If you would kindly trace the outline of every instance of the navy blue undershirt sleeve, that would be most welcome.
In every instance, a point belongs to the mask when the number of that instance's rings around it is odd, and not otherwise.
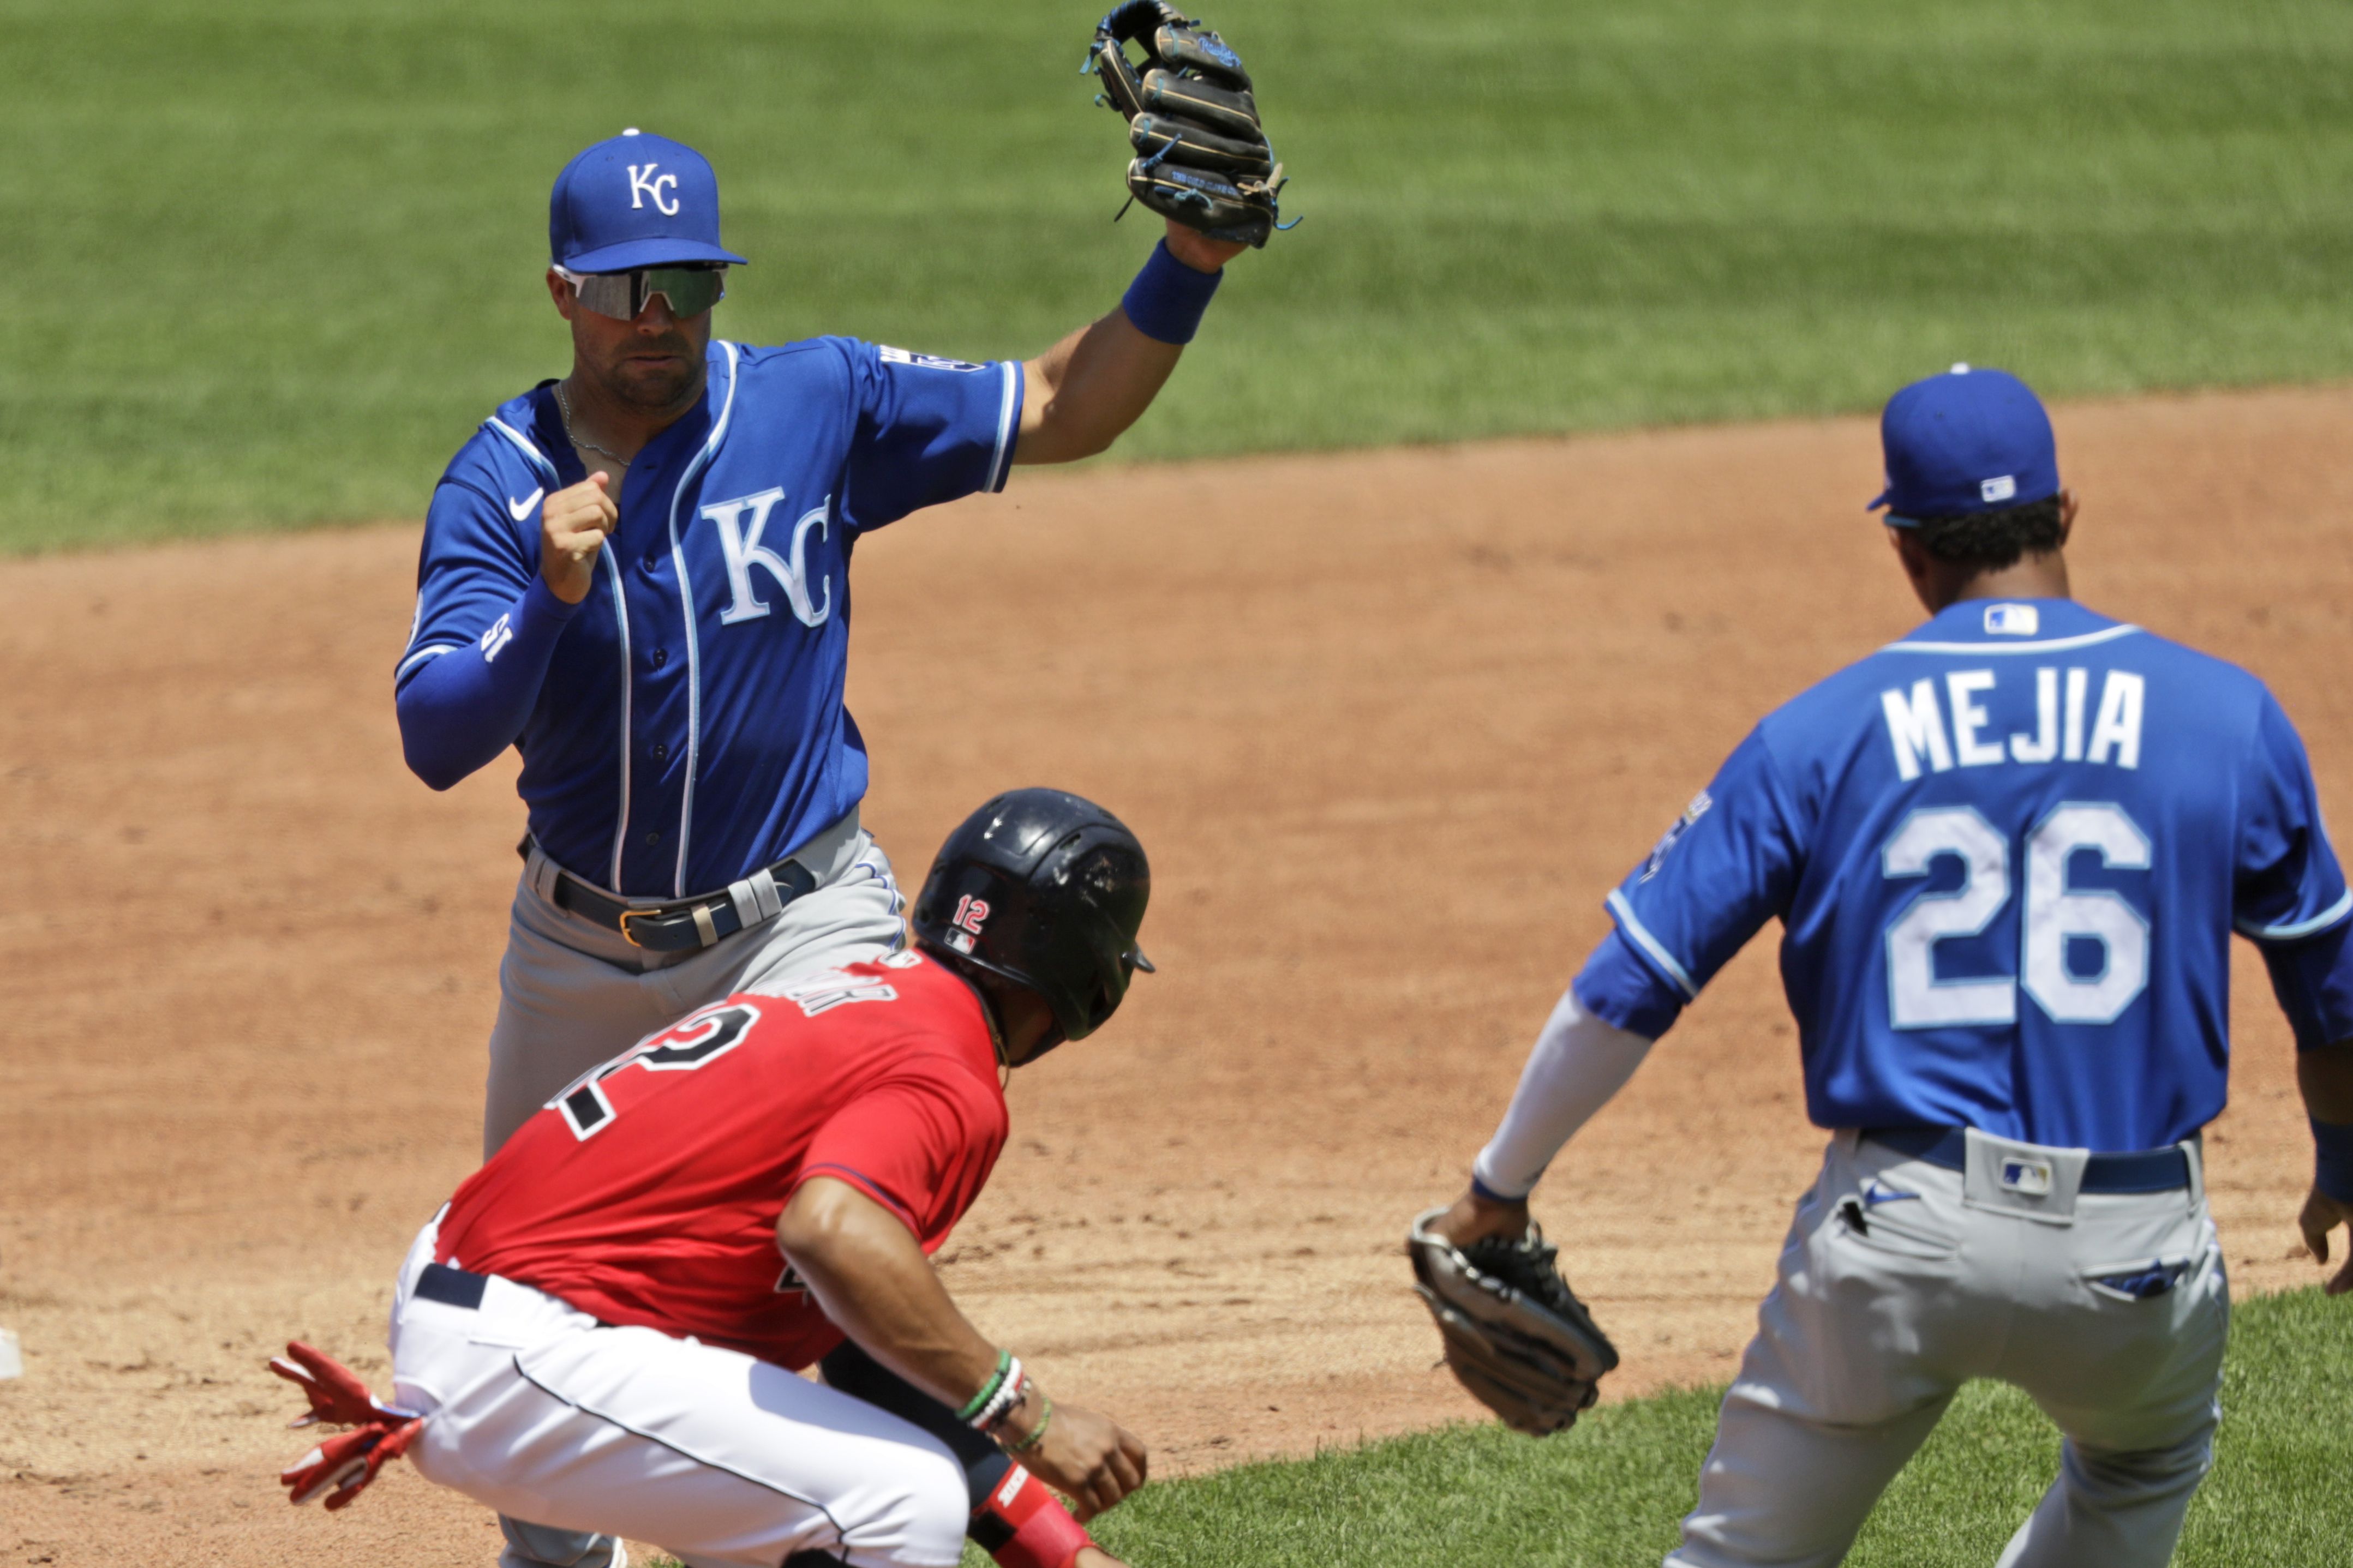
[[[413,672],[398,692],[396,707],[406,765],[431,788],[444,791],[489,763],[516,740],[533,708],[561,632],[581,607],[558,599],[542,577],[534,575],[519,598],[477,640],[430,658]]]

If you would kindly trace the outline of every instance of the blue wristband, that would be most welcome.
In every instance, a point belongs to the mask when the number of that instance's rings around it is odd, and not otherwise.
[[[1525,1204],[1528,1201],[1528,1195],[1510,1196],[1498,1192],[1487,1185],[1473,1170],[1469,1184],[1472,1192],[1482,1200],[1492,1203],[1507,1205]]]
[[[1176,258],[1162,241],[1124,293],[1121,307],[1134,326],[1145,336],[1163,342],[1180,345],[1190,342],[1222,278],[1222,271],[1203,274]]]
[[[2341,1203],[2353,1203],[2353,1123],[2327,1123],[2313,1118],[2310,1123],[2316,1144],[2316,1188],[2324,1194]]]

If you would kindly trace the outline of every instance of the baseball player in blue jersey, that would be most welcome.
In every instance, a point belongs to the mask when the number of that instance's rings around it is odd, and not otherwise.
[[[583,151],[558,175],[551,202],[549,291],[573,338],[572,371],[501,405],[457,454],[430,500],[414,626],[395,678],[407,763],[427,784],[444,789],[516,745],[529,822],[491,1039],[483,1140],[486,1156],[563,1086],[708,1001],[881,954],[902,943],[901,899],[889,862],[858,822],[868,777],[865,746],[844,704],[851,552],[860,537],[922,508],[1003,487],[1013,464],[1068,461],[1102,451],[1147,407],[1193,334],[1228,259],[1246,247],[1175,220],[1116,310],[1029,361],[976,364],[835,337],[760,348],[713,338],[712,312],[739,257],[722,246],[715,174],[691,147],[634,129]],[[509,1563],[616,1564],[619,1544],[509,1522]]]
[[[551,200],[549,291],[573,338],[573,370],[501,405],[461,448],[434,492],[426,522],[414,631],[396,668],[398,712],[408,763],[428,784],[445,788],[515,744],[530,825],[491,1047],[484,1149],[492,1151],[559,1086],[696,1006],[776,974],[867,957],[899,942],[901,900],[887,860],[858,824],[868,759],[844,700],[851,552],[860,537],[928,505],[1002,488],[1013,464],[1066,461],[1103,450],[1143,412],[1170,372],[1237,245],[1174,223],[1121,307],[1031,361],[974,364],[832,337],[762,349],[713,339],[712,312],[739,257],[721,245],[715,176],[691,147],[634,130],[583,151],[560,174]]]
[[[2353,899],[2323,827],[2304,746],[2271,693],[2242,670],[2072,602],[2063,551],[2074,519],[2043,408],[2013,376],[1959,366],[1899,392],[1883,419],[1892,543],[1931,620],[1767,716],[1607,902],[1615,923],[1547,1024],[1468,1193],[1422,1224],[1463,1249],[1528,1233],[1526,1196],[1561,1145],[1629,1079],[1652,1043],[1768,918],[1783,921],[1780,969],[1799,1032],[1810,1118],[1833,1134],[1818,1183],[1800,1203],[1670,1566],[1837,1563],[1877,1499],[1968,1378],[1997,1377],[2026,1389],[2065,1435],[2060,1474],[2000,1560],[2006,1568],[2163,1564],[2210,1458],[2229,1304],[2221,1255],[2204,1202],[2199,1133],[2225,1106],[2230,936],[2258,945],[2297,1040],[2299,1077],[2319,1151],[2300,1226],[2317,1259],[2353,1211]],[[2327,1288],[2353,1289],[2351,1264]]]

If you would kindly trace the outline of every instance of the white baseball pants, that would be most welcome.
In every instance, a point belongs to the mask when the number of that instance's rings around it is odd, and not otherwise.
[[[2000,1568],[2161,1568],[2170,1558],[2189,1499],[2210,1466],[2229,1302],[2222,1258],[2205,1204],[2196,1145],[2185,1145],[2193,1179],[2187,1188],[2151,1194],[2076,1194],[2083,1154],[1971,1135],[1968,1171],[1951,1172],[1845,1132],[1833,1141],[1816,1187],[1799,1203],[1755,1339],[1723,1404],[1717,1437],[1702,1471],[1698,1501],[1667,1568],[1811,1568],[1841,1563],[1879,1495],[1926,1438],[1966,1380],[1998,1378],[2025,1390],[2065,1435],[2059,1476],[2000,1560]],[[2048,1196],[2004,1190],[1997,1173],[2020,1157],[2057,1174]]]
[[[534,849],[526,864],[513,900],[508,947],[501,969],[501,1005],[490,1041],[483,1143],[486,1160],[527,1119],[577,1077],[707,1003],[787,978],[894,952],[904,941],[902,898],[887,857],[859,824],[855,810],[819,834],[793,856],[816,877],[818,885],[774,918],[701,950],[661,954],[634,947],[617,933],[551,902],[556,868]]]
[[[800,1552],[861,1568],[951,1568],[960,1561],[969,1507],[965,1472],[943,1444],[879,1408],[751,1357],[648,1329],[607,1327],[554,1297],[493,1276],[478,1308],[459,1308],[412,1294],[433,1250],[438,1218],[412,1247],[396,1293],[391,1342],[396,1401],[429,1415],[408,1456],[422,1475],[502,1511],[565,1531],[657,1542],[691,1568],[776,1567]]]

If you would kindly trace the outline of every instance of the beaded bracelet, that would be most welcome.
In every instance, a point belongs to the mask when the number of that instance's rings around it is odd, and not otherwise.
[[[999,1445],[1008,1455],[1022,1455],[1032,1451],[1042,1443],[1054,1411],[1050,1397],[1040,1394],[1041,1412],[1038,1422],[1027,1436],[1015,1443]]]
[[[1035,1384],[1020,1369],[1018,1360],[1014,1363],[1014,1372],[998,1401],[970,1424],[993,1440],[997,1430],[1036,1391]]]
[[[1029,1384],[1018,1358],[1010,1358],[1008,1366],[999,1385],[987,1405],[976,1415],[968,1419],[968,1425],[985,1434],[989,1433],[1026,1394]]]
[[[1009,1352],[1000,1349],[993,1375],[958,1413],[958,1420],[969,1422],[995,1398],[1003,1386],[1014,1361]]]

